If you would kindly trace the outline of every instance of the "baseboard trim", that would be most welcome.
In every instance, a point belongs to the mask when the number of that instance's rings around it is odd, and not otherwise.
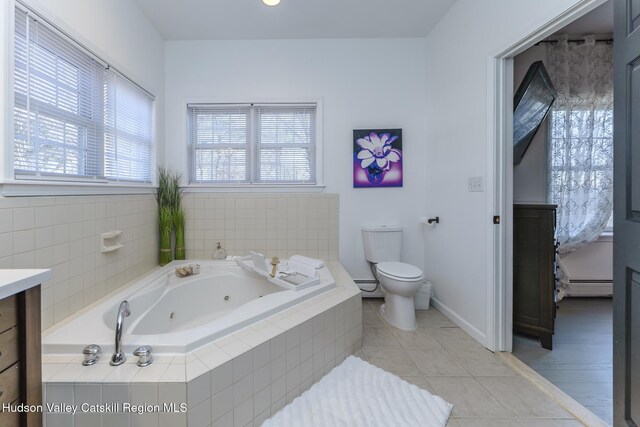
[[[613,295],[613,286],[612,281],[606,280],[596,281],[579,280],[575,281],[570,281],[570,287],[567,291],[567,296],[580,297],[605,297]]]
[[[454,323],[483,345],[488,348],[489,348],[486,341],[487,339],[486,334],[482,332],[468,322],[436,298],[432,296],[430,302],[431,304]]]
[[[594,427],[609,427],[607,423],[548,380],[527,365],[511,353],[501,352],[499,354],[505,362],[520,374],[534,384],[566,410],[587,426]]]

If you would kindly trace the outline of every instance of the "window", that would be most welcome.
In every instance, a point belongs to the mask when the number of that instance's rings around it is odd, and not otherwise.
[[[87,179],[96,180],[150,182],[153,139],[154,98],[136,85],[96,58],[62,33],[31,12],[18,6],[15,16],[14,91],[14,174],[17,179],[35,177],[39,179]]]
[[[558,204],[559,230],[569,236],[581,236],[603,221],[603,215],[610,215],[604,231],[612,231],[613,222],[612,205],[613,165],[613,112],[610,106],[600,106],[593,108],[582,108],[578,107],[558,109],[553,109],[551,113],[549,156],[549,180],[550,202]]]
[[[315,162],[316,158],[316,104],[234,104],[230,105],[214,104],[188,104],[190,163],[190,183],[294,184],[316,184]]]

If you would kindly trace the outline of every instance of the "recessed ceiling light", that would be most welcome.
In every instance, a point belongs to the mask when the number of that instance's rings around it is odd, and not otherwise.
[[[280,2],[280,0],[262,0],[265,5],[270,6],[275,6],[279,4]]]

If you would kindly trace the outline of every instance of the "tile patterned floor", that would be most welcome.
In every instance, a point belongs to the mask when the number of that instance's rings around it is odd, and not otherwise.
[[[500,357],[488,351],[434,308],[417,312],[418,328],[415,332],[404,332],[391,327],[379,315],[377,310],[382,300],[366,298],[363,302],[363,348],[357,355],[370,363],[395,374],[420,387],[442,397],[454,405],[453,413],[446,427],[553,427],[573,427],[582,425],[535,386],[504,363]]]
[[[552,351],[543,349],[537,339],[521,335],[514,335],[513,354],[537,372],[609,424],[613,424],[612,359],[612,347],[613,343],[612,300],[608,298],[567,298],[560,301],[556,319]]]

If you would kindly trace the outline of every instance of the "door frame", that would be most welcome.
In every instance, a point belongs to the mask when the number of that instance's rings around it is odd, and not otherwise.
[[[488,71],[487,100],[489,104],[487,122],[488,141],[494,141],[488,152],[487,158],[488,206],[490,216],[501,215],[501,226],[493,226],[493,231],[487,240],[487,284],[489,282],[487,298],[487,315],[488,347],[495,351],[512,352],[513,300],[513,161],[513,96],[514,92],[513,71],[513,58],[536,43],[597,7],[603,4],[608,0],[581,0],[558,15],[551,18],[522,39],[500,50],[494,55],[487,58]]]

